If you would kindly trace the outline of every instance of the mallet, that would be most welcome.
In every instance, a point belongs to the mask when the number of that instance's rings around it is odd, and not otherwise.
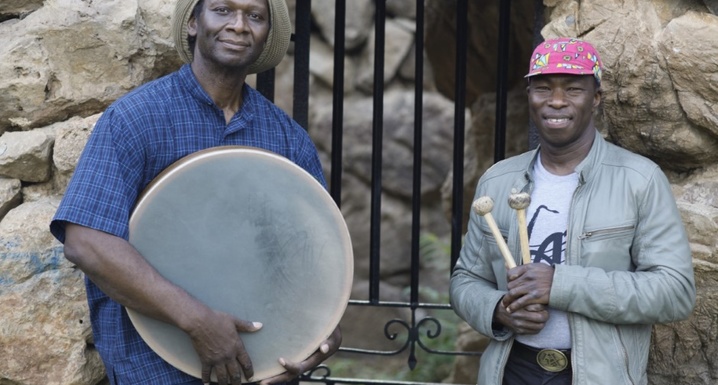
[[[526,220],[526,210],[530,204],[531,198],[528,193],[522,192],[524,193],[514,193],[510,194],[508,201],[510,207],[516,210],[517,217],[522,258],[523,264],[531,263],[530,256],[529,244]]]
[[[479,215],[485,218],[499,247],[500,252],[505,260],[506,266],[510,269],[517,266],[514,259],[491,213],[494,203],[491,197],[483,196],[475,200],[472,204],[473,211]]]

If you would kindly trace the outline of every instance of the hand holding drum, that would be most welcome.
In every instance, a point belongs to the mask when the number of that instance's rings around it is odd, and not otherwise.
[[[485,218],[499,247],[501,253],[504,258],[507,268],[510,269],[517,266],[514,259],[491,213],[494,203],[492,198],[487,196],[481,196],[472,203],[472,210],[479,215]]]

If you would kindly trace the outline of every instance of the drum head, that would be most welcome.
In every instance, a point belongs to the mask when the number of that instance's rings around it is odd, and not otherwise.
[[[163,276],[212,308],[229,313],[244,320],[263,322],[263,329],[254,333],[243,333],[241,337],[253,363],[255,382],[285,372],[277,358],[300,362],[310,356],[337,326],[348,302],[353,277],[353,257],[349,234],[341,213],[325,189],[308,173],[284,157],[266,151],[248,147],[228,146],[200,151],[179,160],[156,177],[139,198],[130,220],[130,242]],[[163,359],[185,373],[201,379],[201,364],[188,335],[175,327],[127,309],[130,318],[141,337]]]

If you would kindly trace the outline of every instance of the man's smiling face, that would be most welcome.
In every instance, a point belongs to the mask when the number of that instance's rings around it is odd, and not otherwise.
[[[194,60],[201,60],[210,65],[245,68],[256,61],[259,57],[269,34],[270,18],[267,0],[204,0],[201,11],[198,16],[192,16],[189,21],[188,30],[189,35],[196,37],[194,52]]]
[[[599,105],[601,100],[601,92],[593,76],[587,75],[569,75],[553,74],[533,76],[529,78],[529,84],[527,88],[530,118],[536,126],[542,143],[554,148],[566,148],[585,141],[590,142],[594,136],[593,113]]]

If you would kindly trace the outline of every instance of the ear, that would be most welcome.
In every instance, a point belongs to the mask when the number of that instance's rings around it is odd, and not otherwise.
[[[602,99],[602,88],[599,86],[597,86],[597,88],[595,91],[594,95],[594,99],[593,104],[594,110],[599,107],[600,104]]]
[[[197,21],[194,15],[191,15],[188,21],[187,32],[188,32],[188,36],[192,37],[196,37],[197,35]]]

